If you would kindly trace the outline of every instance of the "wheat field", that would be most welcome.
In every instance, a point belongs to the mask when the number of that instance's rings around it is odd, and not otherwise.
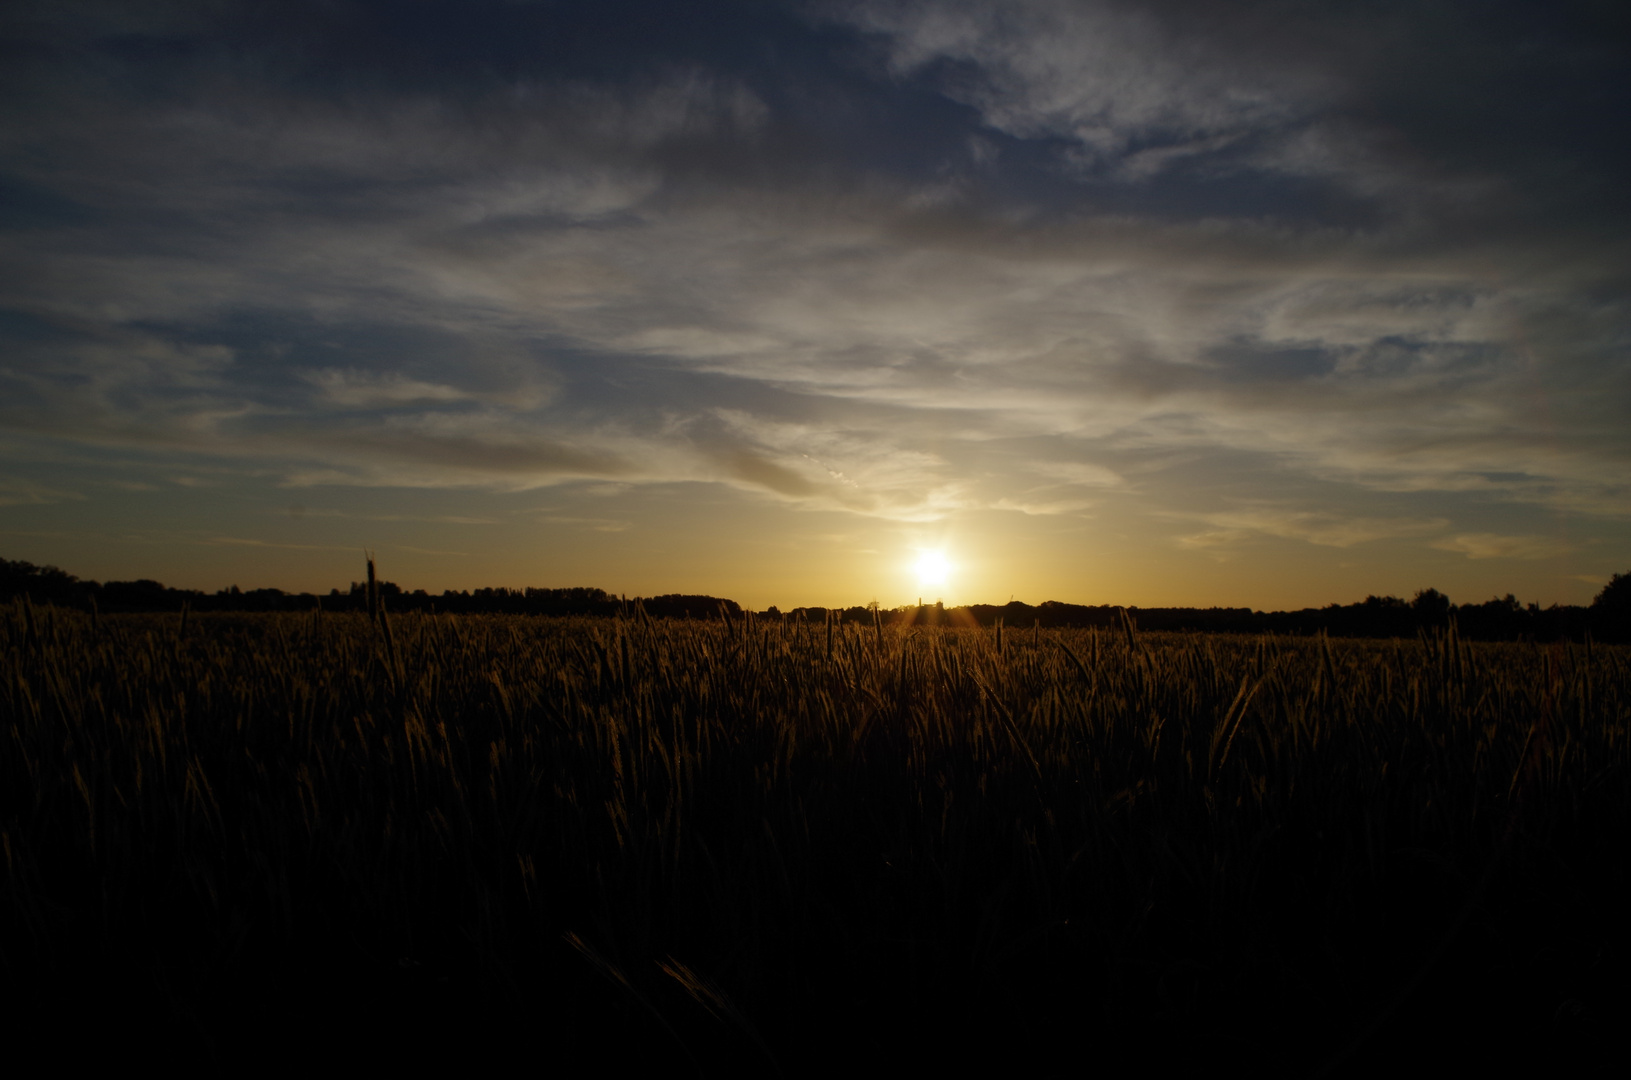
[[[863,1057],[911,1070],[986,1063],[1042,1076],[1237,1059],[1273,1075],[1364,1072],[1422,1045],[1459,1062],[1583,1062],[1623,1024],[1624,898],[1631,876],[1631,654],[1625,647],[1463,643],[1451,632],[1387,642],[1010,628],[926,629],[765,619],[652,620],[635,606],[616,619],[364,614],[100,616],[17,602],[0,619],[0,828],[5,864],[0,959],[33,1001],[12,1018],[71,1015],[122,1052],[189,1064],[301,1060],[320,1044],[369,1062],[530,1054],[543,1072],[591,1057],[691,1071],[815,1075]]]

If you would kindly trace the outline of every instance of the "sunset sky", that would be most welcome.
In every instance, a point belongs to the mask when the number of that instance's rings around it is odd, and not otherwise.
[[[1631,562],[1631,30],[1623,3],[1363,2],[545,2],[53,3],[0,7],[0,557],[58,565],[83,577],[326,591],[360,577],[364,547],[405,588],[586,585],[632,594],[711,593],[754,605],[1004,601],[1302,607],[1435,586],[1455,599],[1584,603]]]

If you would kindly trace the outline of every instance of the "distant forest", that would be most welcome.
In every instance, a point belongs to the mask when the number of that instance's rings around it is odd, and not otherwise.
[[[1151,630],[1308,635],[1322,632],[1341,637],[1412,637],[1424,629],[1455,624],[1462,637],[1478,640],[1572,640],[1631,641],[1631,575],[1616,574],[1589,606],[1522,604],[1512,594],[1478,603],[1456,604],[1434,588],[1422,589],[1411,599],[1373,595],[1358,603],[1268,613],[1247,608],[1149,608],[1083,605],[1049,601],[1034,605],[1013,601],[1003,605],[976,604],[947,608],[937,604],[883,609],[874,604],[838,609],[815,607],[747,612],[734,600],[700,595],[620,597],[598,588],[488,588],[432,594],[383,580],[378,587],[387,610],[398,612],[613,616],[621,614],[676,619],[756,618],[856,622],[911,626],[990,627],[999,622],[1012,629],[1092,626]],[[26,596],[33,602],[111,613],[194,611],[198,612],[367,611],[366,583],[354,582],[323,595],[233,587],[213,593],[168,587],[153,580],[95,582],[81,579],[58,568],[0,559],[0,602]]]

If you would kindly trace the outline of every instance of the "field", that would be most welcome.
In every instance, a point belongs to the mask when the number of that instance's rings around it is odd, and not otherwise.
[[[1393,642],[1016,628],[948,630],[757,620],[552,619],[511,616],[226,615],[100,616],[16,604],[0,614],[0,821],[5,857],[0,961],[33,1003],[12,1015],[14,1033],[68,1017],[106,1054],[214,1066],[339,1054],[364,1063],[475,1060],[522,1050],[540,1071],[578,1072],[572,1062],[791,1075],[823,1074],[857,1059],[914,1072],[983,1064],[1030,1076],[1239,1061],[1269,1075],[1359,1074],[1397,1061],[1577,1070],[1623,1033],[1631,850],[1631,653],[1624,647],[1462,643],[1451,630]]]

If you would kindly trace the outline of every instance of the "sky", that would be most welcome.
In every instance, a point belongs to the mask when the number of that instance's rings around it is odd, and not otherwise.
[[[11,2],[0,7],[0,553],[102,580],[146,577],[189,588],[345,589],[372,550],[385,577],[412,589],[592,586],[629,594],[709,593],[757,606],[916,601],[1303,607],[1436,587],[1455,599],[1582,603],[1631,562],[1631,20],[1622,3],[962,0],[196,2]]]

